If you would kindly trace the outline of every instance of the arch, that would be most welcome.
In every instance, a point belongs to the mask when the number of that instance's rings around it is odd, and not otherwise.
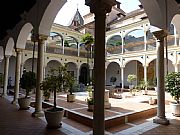
[[[89,76],[90,76],[89,69],[89,65],[87,63],[83,63],[82,65],[81,63],[80,70],[79,83],[81,83],[85,85],[87,85],[88,84],[90,80],[88,79],[90,79]]]
[[[134,58],[133,60],[131,59],[132,60],[128,60],[123,63],[124,67],[129,63],[132,61],[137,61],[141,63],[143,66],[143,61],[141,61],[137,58],[138,59]]]
[[[10,55],[11,57],[12,53],[14,46],[14,41],[12,37],[10,37],[7,42],[7,44],[5,50],[5,55]]]
[[[33,28],[33,27],[31,23],[27,23],[22,27],[17,39],[16,48],[23,49],[25,49],[27,39]]]
[[[44,13],[39,26],[39,34],[48,35],[49,35],[50,31],[51,28],[55,18],[57,14],[62,7],[66,2],[66,0],[51,0],[51,1],[47,7]]]
[[[140,1],[143,6],[151,24],[152,25],[158,27],[158,28],[166,30],[166,23],[167,23],[167,27],[171,26],[170,25],[170,23],[173,17],[177,12],[179,9],[175,0],[167,1],[168,2],[167,7],[168,13],[167,22],[166,20],[166,1],[162,0],[140,0]]]
[[[70,62],[66,63],[67,67],[67,71],[71,73],[71,75],[77,79],[77,72],[78,68],[77,70],[77,64],[73,62]]]
[[[172,22],[174,25],[178,34],[180,34],[180,23],[179,25],[180,19],[180,14],[177,14],[173,17]]]
[[[120,67],[119,63],[115,62],[112,62],[108,64],[106,71],[106,85],[112,85],[120,86],[121,80],[121,76]],[[111,77],[116,77],[116,81],[113,85],[112,83],[111,80],[110,82]]]
[[[48,61],[48,62],[45,68],[45,75],[49,74],[50,69],[53,68],[57,68],[62,65],[59,61],[55,60],[52,60]]]
[[[71,36],[66,36],[64,40],[64,43],[65,47],[70,47],[77,48],[78,46],[78,41],[75,37]]]
[[[125,37],[130,33],[137,30],[142,30],[143,31],[145,29],[141,28],[134,28],[136,29],[131,29],[131,30],[126,32],[125,34],[124,32],[124,37]]]
[[[54,43],[55,41],[56,45],[58,45],[62,46],[63,44],[63,36],[60,34],[56,32],[50,32],[50,37],[49,37],[51,41],[50,42],[52,41]],[[59,39],[59,37],[60,37],[60,38]]]
[[[32,71],[32,64],[33,58],[28,58],[24,63],[23,67],[25,67],[23,68],[27,70],[25,71]],[[34,66],[33,64],[34,68],[33,66],[33,72],[35,72],[36,74],[37,70],[37,58],[34,58]]]
[[[124,44],[125,42],[124,47],[125,52],[128,51],[133,51],[144,50],[144,31],[141,29],[134,29],[132,30],[126,34],[124,38]]]
[[[124,83],[125,87],[128,87],[129,83],[128,84],[127,78],[129,74],[135,74],[137,77],[137,79],[134,83],[133,81],[133,85],[137,85],[139,81],[143,80],[144,78],[144,69],[143,65],[140,61],[136,60],[132,60],[130,61],[126,64],[126,65],[124,69]]]
[[[108,53],[113,54],[122,53],[122,39],[121,35],[114,35],[109,38],[108,39],[106,43],[107,48],[106,48]]]

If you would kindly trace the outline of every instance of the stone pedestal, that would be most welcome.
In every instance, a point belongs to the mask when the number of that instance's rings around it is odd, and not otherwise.
[[[111,103],[109,101],[109,90],[105,90],[104,103],[104,108],[107,109],[111,108]],[[94,96],[94,91],[92,91],[92,96],[89,97],[94,97],[93,94]]]
[[[105,109],[107,109],[111,108],[111,103],[109,103],[109,90],[105,90],[105,94],[104,101],[105,101],[104,104]]]

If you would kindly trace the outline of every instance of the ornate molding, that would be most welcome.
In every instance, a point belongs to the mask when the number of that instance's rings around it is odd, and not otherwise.
[[[159,30],[161,31],[157,31],[153,32],[153,34],[158,40],[163,41],[166,36],[167,38],[168,32],[165,30]]]

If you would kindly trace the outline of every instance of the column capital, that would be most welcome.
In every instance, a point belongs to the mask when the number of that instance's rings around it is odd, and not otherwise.
[[[5,55],[5,58],[10,58],[12,56],[10,55]]]
[[[161,41],[164,40],[164,36],[165,38],[168,34],[169,33],[165,30],[159,30],[161,31],[157,31],[153,32],[153,34],[157,39]]]
[[[85,6],[86,5],[90,7],[90,12],[93,13],[99,13],[104,12],[102,13],[107,13],[111,12],[112,5],[113,7],[116,3],[116,1],[114,0],[86,0],[85,2]]]
[[[15,50],[16,53],[21,53],[23,49],[17,48]]]
[[[42,41],[47,40],[48,36],[46,35],[40,34],[39,36],[39,40],[44,40]]]

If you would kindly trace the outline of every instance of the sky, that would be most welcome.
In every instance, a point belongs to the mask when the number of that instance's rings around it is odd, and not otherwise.
[[[56,23],[67,26],[67,24],[68,26],[71,19],[74,15],[76,13],[77,9],[77,7],[79,11],[82,16],[83,16],[89,13],[90,11],[89,7],[85,5],[85,0],[67,0],[67,2],[65,4],[58,13],[54,21]],[[120,2],[121,2],[121,9],[123,9],[126,13],[127,11],[127,13],[139,8],[138,5],[140,5],[140,4],[139,0],[116,0]]]

